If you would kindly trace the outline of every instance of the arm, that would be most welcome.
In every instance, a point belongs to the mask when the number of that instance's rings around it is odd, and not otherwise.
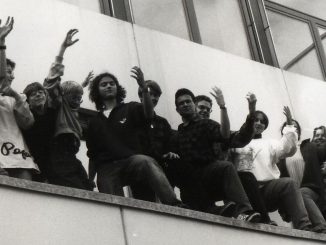
[[[141,89],[142,93],[142,97],[143,103],[142,101],[144,112],[145,118],[150,119],[152,119],[154,115],[154,107],[152,101],[150,97],[149,90],[148,86],[145,83],[144,78],[142,70],[138,67],[133,67],[131,71],[133,74],[130,76],[137,80],[136,81]]]
[[[10,33],[13,28],[14,21],[13,17],[8,17],[5,25],[1,26],[1,19],[0,22],[0,86],[2,87],[6,81],[7,72],[6,57],[6,49],[5,42],[6,36]]]
[[[83,84],[81,84],[83,88],[87,87],[92,81],[94,76],[94,72],[92,71],[90,71],[85,79],[82,83]]]
[[[220,127],[222,137],[226,139],[228,139],[230,136],[230,124],[229,119],[225,105],[224,97],[221,89],[220,89],[215,86],[216,87],[212,88],[213,92],[214,93],[210,92],[213,97],[214,97],[217,103],[220,108],[221,114],[221,129]]]
[[[292,116],[289,107],[285,106],[284,105],[283,112],[283,113],[286,117],[287,126],[283,129],[283,135],[281,139],[278,143],[274,145],[273,149],[275,157],[275,163],[279,161],[279,159],[283,159],[287,157],[290,157],[294,155],[297,149],[298,136],[297,135],[295,127],[293,125]]]
[[[248,102],[249,111],[249,115],[247,117],[246,121],[241,127],[239,131],[233,132],[232,131],[231,136],[229,142],[229,147],[236,148],[244,147],[246,145],[252,140],[254,133],[254,121],[255,119],[254,114],[256,109],[256,105],[257,99],[255,95],[255,94],[249,92],[246,96],[246,98]]]

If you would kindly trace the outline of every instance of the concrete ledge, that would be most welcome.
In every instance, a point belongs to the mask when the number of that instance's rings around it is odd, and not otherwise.
[[[63,196],[63,197],[80,199],[82,200],[110,204],[112,205],[140,210],[154,212],[176,217],[190,219],[195,221],[232,227],[238,229],[243,229],[273,234],[299,239],[303,239],[326,242],[326,234],[321,234],[282,227],[278,227],[262,224],[255,224],[205,213],[165,205],[128,198],[94,192],[81,190],[73,188],[64,187],[48,184],[35,182],[13,178],[5,176],[0,176],[0,186],[7,188],[13,188],[46,194]]]

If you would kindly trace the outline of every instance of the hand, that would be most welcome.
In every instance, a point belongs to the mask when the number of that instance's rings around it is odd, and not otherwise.
[[[66,48],[73,45],[74,44],[79,41],[79,39],[73,40],[72,39],[75,34],[79,32],[78,31],[77,29],[72,29],[68,31],[65,38],[64,42],[62,44],[63,47]]]
[[[171,152],[169,152],[163,155],[163,159],[173,160],[174,159],[180,159],[180,156],[178,154]]]
[[[140,88],[143,89],[145,88],[145,84],[143,72],[142,71],[139,67],[135,66],[131,69],[131,72],[134,73],[130,76],[137,80],[137,82]]]
[[[1,26],[1,19],[0,22],[0,41],[3,42],[4,42],[4,41],[6,37],[11,31],[13,29],[14,19],[13,17],[8,17],[5,25]]]
[[[283,110],[283,114],[287,117],[286,118],[287,125],[291,125],[293,124],[292,117],[290,110],[288,106],[284,106]]]
[[[82,84],[81,84],[83,88],[87,87],[92,80],[93,80],[94,76],[94,75],[93,71],[90,71],[85,79]]]
[[[210,94],[214,97],[216,101],[219,106],[220,107],[224,107],[225,105],[224,97],[221,89],[215,86],[215,87],[212,88],[212,89],[214,93],[210,92]]]
[[[250,113],[254,113],[256,109],[256,105],[257,99],[255,95],[256,94],[254,94],[250,92],[248,92],[246,96],[247,101],[248,99],[249,111]]]

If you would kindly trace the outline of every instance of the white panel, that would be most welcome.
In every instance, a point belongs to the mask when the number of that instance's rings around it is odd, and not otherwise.
[[[311,138],[313,134],[313,129],[318,126],[322,125],[326,125],[326,115],[323,111],[325,107],[326,101],[326,83],[320,81],[315,79],[299,75],[284,71],[284,77],[289,93],[292,104],[294,108],[294,113],[301,126],[303,133],[302,139]]]
[[[209,95],[212,86],[216,85],[220,87],[224,93],[230,119],[232,129],[238,129],[243,123],[248,112],[247,102],[245,96],[248,91],[256,93],[258,100],[257,108],[266,112],[270,119],[270,125],[265,134],[266,137],[279,137],[279,129],[285,118],[282,112],[284,105],[289,105],[288,97],[285,88],[281,71],[278,69],[206,47],[182,40],[156,32],[151,32],[144,28],[135,25],[135,32],[140,61],[145,73],[146,78],[152,79],[158,81],[162,86],[163,93],[157,109],[158,113],[168,118],[174,128],[181,122],[180,117],[175,110],[174,99],[174,95],[177,89],[184,87],[191,89],[196,95],[201,94]],[[212,118],[219,121],[219,110],[214,102]]]
[[[1,230],[1,244],[8,245],[19,245],[23,244],[44,245],[87,245],[91,244],[102,245],[112,244],[117,245],[124,245],[123,227],[119,208],[107,205],[62,197],[12,189],[1,187],[0,192],[2,197],[0,202],[1,216],[0,228]]]
[[[264,233],[260,233],[243,229],[239,229],[235,230],[234,228],[215,224],[211,224],[198,221],[197,222],[189,219],[184,219],[151,213],[147,213],[135,210],[127,209],[123,209],[126,232],[126,238],[129,245],[198,245],[198,244],[213,245],[219,244],[224,245],[244,244],[257,245],[265,244],[263,245],[296,245],[311,244],[313,241],[308,241]]]

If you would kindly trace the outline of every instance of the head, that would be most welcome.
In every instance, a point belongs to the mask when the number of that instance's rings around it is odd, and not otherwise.
[[[6,72],[6,76],[8,80],[9,84],[11,84],[15,77],[14,76],[14,70],[16,65],[15,62],[14,62],[11,60],[7,58],[6,61],[7,66],[6,69],[7,69]]]
[[[195,97],[195,101],[196,109],[197,113],[204,119],[206,119],[210,118],[210,114],[212,111],[212,100],[207,96],[203,95],[199,95]]]
[[[314,129],[312,142],[316,143],[318,145],[326,142],[326,130],[325,126],[319,126]]]
[[[37,108],[41,108],[45,106],[47,99],[47,93],[44,87],[38,82],[33,82],[26,86],[26,87],[23,92],[26,96],[27,97],[27,101],[29,104],[31,109]]]
[[[114,100],[115,99],[117,103],[119,103],[123,102],[126,96],[126,92],[124,88],[120,85],[118,80],[117,79],[113,74],[109,73],[105,72],[107,73],[102,73],[95,77],[93,81],[91,83],[89,89],[89,97],[91,101],[95,103],[97,109],[100,110],[104,108],[104,101],[110,100]]]
[[[72,109],[78,109],[80,106],[82,102],[83,90],[82,86],[78,83],[74,81],[66,81],[61,84],[61,86],[64,98],[66,99],[69,105]]]
[[[254,131],[254,134],[257,135],[262,134],[263,131],[268,127],[269,121],[267,116],[264,112],[260,111],[255,111]]]
[[[177,91],[175,95],[175,103],[177,112],[183,117],[188,118],[186,117],[191,117],[196,113],[195,108],[195,102],[194,104],[195,97],[193,93],[189,90],[185,88],[184,88],[177,90]]]
[[[154,81],[152,80],[148,80],[144,82],[148,86],[149,90],[150,97],[154,107],[158,104],[159,99],[162,93],[162,91],[159,85]],[[142,90],[139,86],[138,93],[138,95],[142,103]]]
[[[293,126],[296,128],[296,131],[298,135],[298,140],[300,140],[301,134],[301,127],[297,120],[292,119]],[[283,136],[283,130],[284,128],[287,124],[287,122],[284,122],[281,128],[281,133]]]

